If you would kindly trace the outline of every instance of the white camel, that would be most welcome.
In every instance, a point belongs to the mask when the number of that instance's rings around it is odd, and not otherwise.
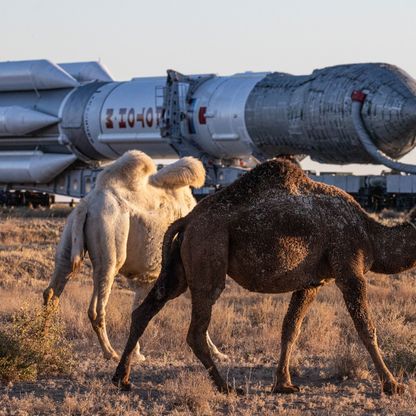
[[[78,270],[87,251],[92,262],[94,287],[88,313],[92,326],[98,337],[105,358],[118,360],[119,356],[110,344],[107,333],[105,317],[107,304],[115,276],[119,273],[127,278],[135,295],[133,303],[133,310],[137,308],[159,275],[161,264],[161,247],[165,231],[172,222],[190,212],[196,203],[192,195],[190,187],[201,187],[205,180],[205,171],[201,162],[191,157],[185,157],[157,171],[154,163],[151,158],[142,152],[133,150],[126,153],[111,165],[107,167],[98,175],[95,188],[84,198],[69,216],[55,255],[55,269],[48,288],[44,292],[45,305],[58,304],[61,293],[73,273]],[[217,350],[207,334],[207,339],[214,354],[223,359],[228,358]],[[145,360],[137,343],[136,354],[138,360]]]

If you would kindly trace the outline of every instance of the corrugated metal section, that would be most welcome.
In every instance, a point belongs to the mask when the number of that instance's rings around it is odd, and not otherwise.
[[[388,193],[416,193],[416,175],[408,175],[404,176],[398,175],[387,175],[386,178],[386,189]]]
[[[248,132],[256,145],[269,156],[280,154],[309,154],[315,160],[332,163],[374,163],[373,158],[365,151],[358,138],[351,117],[351,95],[354,90],[364,90],[367,96],[361,114],[372,140],[384,153],[393,158],[401,157],[414,147],[416,135],[416,113],[413,111],[416,93],[416,82],[407,74],[395,66],[384,64],[357,64],[330,67],[315,71],[309,76],[296,76],[279,73],[274,73],[267,76],[255,86],[247,101],[245,115]]]

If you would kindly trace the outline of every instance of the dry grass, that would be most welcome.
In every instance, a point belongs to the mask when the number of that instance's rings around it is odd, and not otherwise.
[[[0,333],[0,380],[4,382],[25,381],[33,381],[43,376],[49,376],[59,374],[69,374],[74,364],[71,346],[65,338],[61,320],[54,312],[51,307],[45,309],[40,306],[36,307],[24,305],[20,310],[12,314],[10,321],[3,323]]]
[[[232,358],[232,363],[221,363],[222,371],[230,382],[243,387],[247,393],[244,397],[224,396],[214,390],[203,368],[190,351],[185,341],[190,315],[189,299],[185,295],[169,303],[149,326],[142,339],[142,347],[148,361],[133,368],[134,391],[129,394],[119,393],[109,382],[117,363],[104,361],[86,313],[91,292],[90,267],[86,265],[79,276],[69,283],[62,297],[59,311],[66,341],[72,348],[75,367],[70,375],[38,375],[37,381],[3,382],[0,387],[0,415],[36,415],[40,414],[83,415],[99,414],[112,415],[161,414],[184,415],[215,415],[219,414],[242,415],[315,415],[352,414],[414,415],[416,402],[416,285],[415,272],[395,276],[369,275],[371,303],[378,330],[381,347],[389,365],[408,387],[404,396],[391,398],[380,394],[380,387],[372,364],[357,337],[338,290],[333,284],[323,289],[304,322],[303,330],[293,357],[293,379],[302,386],[302,393],[287,396],[269,394],[280,346],[280,328],[290,295],[263,295],[246,292],[231,281],[215,307],[210,332],[217,345]],[[27,211],[0,214],[0,329],[4,330],[8,319],[25,304],[41,305],[42,294],[53,268],[54,248],[64,224],[65,218],[48,217],[46,213],[35,218],[27,216]],[[129,314],[132,297],[121,277],[113,290],[108,309],[109,335],[119,351],[124,345],[129,326]]]

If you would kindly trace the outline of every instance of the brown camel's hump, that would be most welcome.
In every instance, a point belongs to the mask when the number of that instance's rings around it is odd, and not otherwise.
[[[290,158],[281,157],[270,160],[258,165],[229,186],[217,193],[217,202],[231,202],[246,201],[250,199],[258,197],[259,194],[269,190],[280,190],[290,194],[299,194],[302,190],[311,186],[312,181],[307,177],[298,164],[293,162]]]
[[[310,196],[332,200],[337,200],[363,212],[361,206],[348,194],[342,190],[334,186],[328,185],[312,180],[303,172],[298,163],[287,157],[279,157],[260,164],[233,183],[220,191],[211,198],[204,199],[199,205],[204,206],[205,204],[218,203],[227,205],[232,204],[242,205],[251,203],[257,201],[271,192],[274,194],[278,193],[283,197],[291,195],[298,196]]]

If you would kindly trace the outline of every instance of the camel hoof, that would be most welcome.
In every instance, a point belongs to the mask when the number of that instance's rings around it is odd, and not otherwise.
[[[117,362],[121,361],[120,360],[120,356],[116,353],[115,352],[111,353],[104,353],[104,359],[109,360],[113,360]]]
[[[230,361],[230,357],[227,355],[223,353],[219,352],[215,352],[213,355],[217,360],[222,362],[226,362]]]
[[[388,395],[403,394],[405,390],[405,386],[402,384],[398,383],[394,381],[383,382],[383,392]]]
[[[141,353],[137,353],[135,356],[135,361],[138,363],[146,361],[146,357],[142,354]]]
[[[123,382],[120,378],[120,377],[116,375],[112,377],[112,382],[120,391],[124,391],[128,392],[132,390],[132,383],[128,381],[127,382]]]
[[[229,395],[230,394],[236,394],[237,396],[241,396],[245,395],[245,393],[244,389],[240,388],[239,387],[235,388],[230,385],[226,385],[224,386],[218,388],[218,389],[220,392],[221,393]]]
[[[299,386],[290,384],[284,384],[282,385],[277,385],[272,389],[272,393],[278,393],[287,394],[291,394],[300,392],[300,390]]]
[[[128,383],[120,383],[120,386],[119,387],[121,391],[130,392],[132,390],[133,384],[130,382],[126,382]]]

